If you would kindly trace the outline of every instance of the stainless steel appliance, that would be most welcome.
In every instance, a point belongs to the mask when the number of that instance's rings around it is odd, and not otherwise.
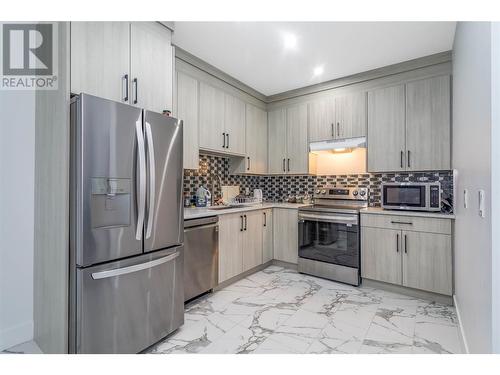
[[[71,104],[70,268],[70,300],[69,351],[75,353],[136,353],[146,348],[178,328],[184,322],[183,269],[182,153],[182,122],[157,113],[85,94],[73,98]]]
[[[217,285],[218,279],[218,216],[214,216],[204,218],[184,220],[184,300],[188,301],[206,292],[211,290]]]
[[[386,183],[382,184],[382,208],[386,209],[407,210],[430,211],[441,211],[441,187],[440,182],[421,183],[417,182],[402,182],[400,183]]]
[[[315,200],[314,205],[298,209],[299,228],[298,271],[304,273],[354,285],[360,285],[360,245],[359,210],[366,207],[368,202],[368,188],[353,188],[329,186],[316,190],[314,196]]]

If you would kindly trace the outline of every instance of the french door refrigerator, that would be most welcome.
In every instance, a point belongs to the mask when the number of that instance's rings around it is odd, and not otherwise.
[[[69,349],[71,353],[134,353],[142,351],[175,330],[184,323],[183,268],[182,154],[182,122],[166,116],[124,104],[81,93],[72,99],[71,106],[70,266],[70,294]]]

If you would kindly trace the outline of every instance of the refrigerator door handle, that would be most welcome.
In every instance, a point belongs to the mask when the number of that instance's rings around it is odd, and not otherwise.
[[[137,218],[136,239],[141,241],[144,223],[145,207],[146,174],[145,153],[145,146],[143,133],[142,128],[142,121],[138,120],[136,123],[136,133],[138,149],[137,151],[139,167],[138,169],[139,177],[139,188],[137,200],[137,207],[138,213]]]
[[[121,268],[104,271],[92,273],[91,275],[94,280],[109,278],[131,273],[151,268],[163,264],[172,260],[176,258],[181,254],[178,251],[165,257],[139,264]]]
[[[145,238],[150,238],[152,230],[153,224],[153,216],[155,204],[155,197],[156,193],[155,190],[155,166],[154,149],[152,133],[151,129],[151,125],[147,122],[145,122],[146,137],[147,143],[148,154],[149,174],[149,204],[148,211],[147,226]]]

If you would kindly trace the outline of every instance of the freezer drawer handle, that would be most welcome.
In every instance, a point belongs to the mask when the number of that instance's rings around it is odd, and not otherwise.
[[[137,151],[139,166],[138,165],[139,181],[139,190],[137,200],[137,205],[138,215],[137,220],[136,239],[141,241],[142,237],[142,232],[144,223],[145,207],[146,172],[145,157],[145,147],[143,134],[142,129],[142,121],[138,120],[136,123],[136,130],[137,144],[138,148]]]
[[[109,278],[131,273],[151,268],[168,262],[177,258],[180,254],[180,252],[176,252],[165,257],[144,263],[112,270],[104,271],[93,273],[91,275],[94,280]]]
[[[153,224],[153,216],[155,204],[155,183],[155,162],[153,140],[151,126],[147,121],[146,124],[146,134],[148,154],[149,174],[150,179],[149,182],[149,202],[147,224],[146,235],[146,239],[150,238],[152,230]]]

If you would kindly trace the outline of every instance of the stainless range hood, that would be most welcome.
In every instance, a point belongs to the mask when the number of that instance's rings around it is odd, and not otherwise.
[[[315,142],[311,142],[309,146],[309,151],[312,153],[325,153],[323,152],[340,153],[349,152],[356,148],[362,148],[366,147],[366,137],[356,137],[352,138],[339,139],[326,141]]]

